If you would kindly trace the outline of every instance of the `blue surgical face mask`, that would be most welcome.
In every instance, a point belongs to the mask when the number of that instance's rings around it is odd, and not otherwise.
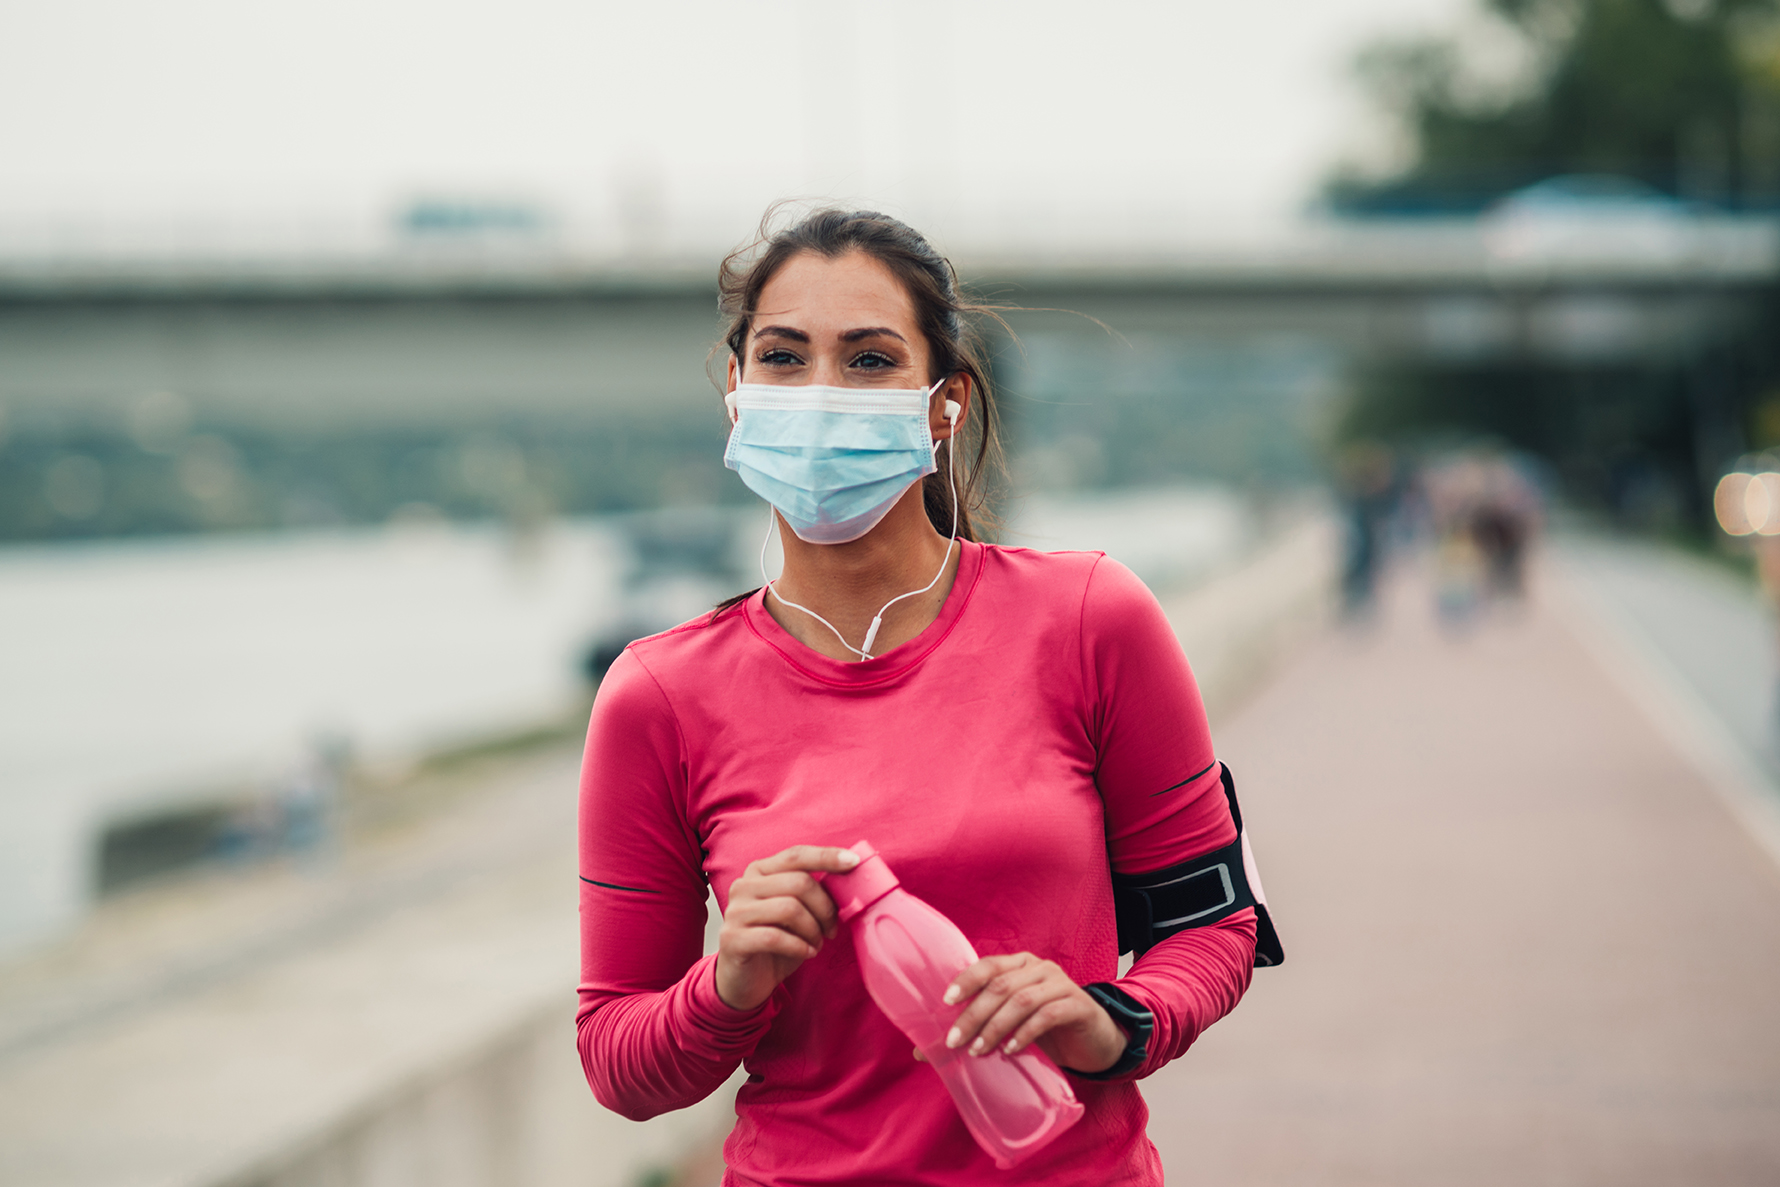
[[[929,423],[929,400],[943,379],[928,389],[878,389],[740,384],[725,397],[733,423],[724,464],[738,472],[746,485],[777,509],[800,539],[815,544],[838,544],[858,539],[875,527],[914,482],[936,471],[935,445]]]

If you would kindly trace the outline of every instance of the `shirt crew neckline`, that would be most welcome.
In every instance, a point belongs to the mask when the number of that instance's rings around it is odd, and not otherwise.
[[[913,638],[869,660],[847,662],[829,658],[798,640],[776,621],[765,607],[766,588],[757,591],[744,605],[745,620],[753,633],[796,669],[824,683],[858,687],[892,680],[917,665],[942,643],[962,615],[983,570],[984,545],[960,539],[959,561],[955,578],[937,617]]]

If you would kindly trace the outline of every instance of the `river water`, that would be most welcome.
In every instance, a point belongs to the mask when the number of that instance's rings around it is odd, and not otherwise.
[[[576,661],[613,590],[623,555],[606,524],[561,524],[520,545],[495,527],[455,526],[14,548],[0,551],[0,627],[5,637],[0,693],[0,952],[53,929],[79,910],[90,891],[96,834],[108,823],[217,794],[219,788],[272,779],[298,761],[319,737],[344,737],[366,756],[397,756],[559,715],[581,694]]]

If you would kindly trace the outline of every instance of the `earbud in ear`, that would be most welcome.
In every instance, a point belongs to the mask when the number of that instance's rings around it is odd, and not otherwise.
[[[955,400],[947,399],[944,405],[944,414],[947,421],[954,423],[962,411],[961,405]]]

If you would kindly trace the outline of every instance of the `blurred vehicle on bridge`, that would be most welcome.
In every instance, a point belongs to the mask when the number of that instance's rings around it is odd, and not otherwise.
[[[1582,266],[1681,264],[1691,258],[1697,246],[1700,211],[1639,180],[1609,174],[1569,174],[1552,177],[1513,192],[1489,208],[1480,218],[1480,228],[1488,255],[1503,262]]]

